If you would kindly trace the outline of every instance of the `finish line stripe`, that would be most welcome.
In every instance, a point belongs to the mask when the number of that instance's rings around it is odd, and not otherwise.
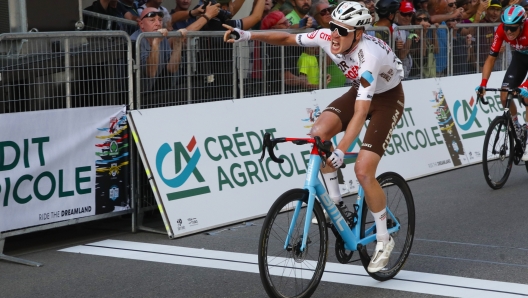
[[[401,271],[394,279],[384,282],[379,282],[371,278],[366,272],[362,266],[334,263],[327,263],[322,281],[411,292],[436,295],[463,297],[511,297],[528,296],[528,285],[460,277],[408,271]],[[137,242],[113,240],[102,241],[59,250],[63,252],[79,253],[102,256],[183,265],[246,272],[258,274],[258,259],[257,255],[163,245]]]

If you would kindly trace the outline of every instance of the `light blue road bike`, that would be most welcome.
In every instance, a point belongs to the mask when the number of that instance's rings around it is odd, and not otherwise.
[[[376,226],[365,202],[363,188],[359,188],[357,199],[351,211],[344,207],[335,205],[328,195],[318,176],[320,166],[331,153],[331,141],[321,141],[320,137],[308,138],[279,138],[271,139],[269,134],[265,134],[261,163],[264,158],[266,149],[273,161],[280,163],[284,161],[276,157],[273,150],[277,143],[290,142],[298,145],[313,144],[307,170],[304,187],[290,190],[281,195],[274,203],[265,218],[259,240],[258,255],[260,278],[269,297],[309,297],[314,293],[322,277],[327,259],[328,247],[328,228],[334,233],[336,258],[341,263],[349,263],[354,251],[358,251],[363,267],[367,268],[376,243]],[[396,245],[390,257],[389,264],[379,272],[368,274],[376,280],[383,281],[393,278],[403,266],[410,252],[413,240],[415,227],[415,214],[413,198],[409,186],[401,176],[391,171],[380,175],[377,179],[387,197],[387,224],[388,230]],[[331,222],[326,222],[323,207],[329,215]],[[312,216],[317,219],[317,226],[311,226]]]

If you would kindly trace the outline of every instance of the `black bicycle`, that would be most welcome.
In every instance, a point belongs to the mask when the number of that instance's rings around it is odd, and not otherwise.
[[[503,187],[509,176],[512,168],[512,164],[518,165],[520,162],[526,148],[527,131],[523,128],[523,133],[520,138],[517,136],[509,107],[515,97],[522,105],[527,106],[519,95],[520,93],[519,88],[510,89],[492,88],[482,88],[486,91],[493,91],[497,92],[504,91],[508,92],[504,112],[502,116],[497,116],[490,124],[486,133],[483,148],[483,170],[485,179],[488,185],[493,189],[499,189]],[[488,101],[483,97],[479,95],[476,99],[487,105]],[[528,163],[525,162],[526,168],[528,172]]]

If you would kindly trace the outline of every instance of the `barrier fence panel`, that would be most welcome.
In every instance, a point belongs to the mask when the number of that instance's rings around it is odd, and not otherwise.
[[[40,33],[6,34],[0,35],[0,44],[2,49],[8,49],[0,57],[0,113],[8,113],[76,107],[129,104],[131,100],[132,85],[130,40],[127,34],[123,32],[82,32]]]
[[[12,33],[0,35],[0,113],[5,121],[11,113],[35,112],[27,115],[31,120],[25,120],[16,126],[17,131],[23,129],[31,123],[37,126],[32,130],[46,133],[52,127],[34,122],[36,113],[47,113],[59,109],[111,106],[129,106],[132,102],[132,55],[130,37],[124,32],[117,31],[99,32]],[[40,218],[38,222],[32,222],[34,216],[15,226],[0,226],[0,259],[38,266],[38,263],[7,256],[2,253],[5,238],[12,236],[89,221],[128,214],[132,214],[132,230],[135,231],[135,200],[134,193],[135,183],[128,178],[122,178],[127,181],[119,190],[111,188],[104,190],[103,198],[117,198],[119,192],[128,202],[128,207],[112,212],[95,211],[96,207],[90,207],[91,211],[84,217],[73,218],[68,216],[47,220],[47,215]],[[92,142],[98,138],[97,145],[93,145],[71,143],[70,146],[84,146],[88,151],[88,159],[94,161],[94,165],[89,165],[97,177],[119,172],[118,168],[127,175],[134,170],[129,165],[130,171],[121,168],[130,162],[117,161],[115,166],[102,160],[110,162],[118,156],[128,156],[128,137],[125,113],[121,116],[108,118],[95,127],[107,126],[100,137],[87,137]],[[3,139],[2,173],[6,175],[0,183],[4,183],[2,191],[6,192],[9,187],[6,179],[13,179],[13,183],[29,179],[29,173],[21,177],[17,169],[11,170],[6,163],[14,163],[11,149],[17,146],[14,140]],[[52,187],[48,194],[39,199],[46,201],[52,195],[55,188],[53,181],[62,183],[68,169],[64,168],[62,174],[53,171],[35,174],[34,181],[50,181]],[[78,118],[72,118],[74,123],[65,122],[60,124],[66,126],[62,133],[71,133],[73,127],[83,126]],[[47,138],[45,149],[59,148],[56,141],[61,137],[52,137]],[[88,178],[93,184],[93,197],[99,191],[95,184],[94,178]],[[74,198],[78,197],[61,188],[62,194]],[[85,118],[92,122],[99,115],[95,113]],[[76,113],[86,113],[84,109],[68,109]],[[47,122],[60,121],[60,116],[55,116]],[[27,198],[18,198],[19,204],[31,198]],[[18,210],[14,202],[8,207]],[[72,150],[69,154],[77,154],[78,150]],[[4,198],[4,210],[8,199]],[[119,126],[119,133],[113,130]],[[60,133],[60,128],[52,133]],[[47,154],[40,158],[50,158]],[[105,165],[96,161],[101,160]],[[33,213],[37,211],[28,209]]]
[[[396,45],[398,40],[411,44],[409,54],[404,57],[399,56],[403,63],[406,71],[405,80],[409,80],[432,77],[429,71],[429,46],[433,46],[435,60],[434,61],[437,70],[434,77],[440,77],[478,73],[482,72],[482,67],[489,53],[495,29],[498,24],[479,23],[475,24],[456,24],[456,28],[449,27],[444,24],[438,27],[432,26],[426,32],[421,25],[399,26],[394,29],[394,38],[392,42],[392,47],[398,55],[402,52]],[[505,70],[509,64],[507,56],[512,54],[504,44],[503,49],[496,61],[493,71]],[[416,34],[418,38],[414,37],[410,34]]]

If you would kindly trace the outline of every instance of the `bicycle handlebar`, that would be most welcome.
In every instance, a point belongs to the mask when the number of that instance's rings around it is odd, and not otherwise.
[[[263,142],[261,158],[259,160],[261,163],[264,159],[266,150],[267,149],[270,157],[274,162],[279,163],[283,163],[285,159],[277,158],[274,152],[274,148],[278,143],[291,142],[297,145],[301,145],[310,143],[314,144],[317,148],[319,152],[323,152],[327,159],[331,155],[331,151],[332,143],[329,141],[322,141],[320,137],[316,136],[312,138],[277,138],[271,139],[271,133],[265,133]],[[345,164],[340,167],[344,168]]]
[[[523,101],[518,95],[520,94],[520,89],[518,88],[494,88],[482,87],[483,92],[484,91],[487,91],[502,92],[502,91],[510,93],[514,93],[514,95],[517,95],[517,98],[520,103],[525,106],[528,106],[528,104]],[[479,100],[483,103],[483,104],[488,105],[489,103],[482,95],[478,94],[477,95],[477,104]]]

